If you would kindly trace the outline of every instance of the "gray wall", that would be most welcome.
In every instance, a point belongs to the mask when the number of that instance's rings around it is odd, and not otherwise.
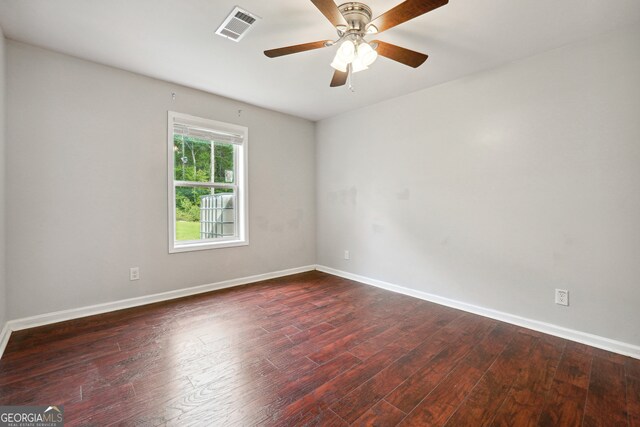
[[[7,211],[8,278],[9,318],[17,318],[303,266],[315,263],[315,147],[314,126],[311,122],[23,44],[8,41],[8,80]],[[167,109],[249,127],[250,246],[221,249],[169,255],[167,245]],[[141,281],[129,282],[127,272],[131,266],[140,266]],[[177,92],[177,99],[172,102],[171,91]]]
[[[464,302],[640,345],[640,126],[640,27],[636,26],[445,84],[320,122],[317,127],[318,263],[323,265]],[[570,290],[570,308],[554,305],[554,287]],[[351,250],[351,261],[343,260],[343,250]]]
[[[5,94],[6,90],[5,75],[6,54],[5,51],[5,39],[0,26],[0,331],[1,331],[7,318],[6,313],[7,309],[6,286],[5,249],[5,173],[5,136],[6,132],[5,119]]]

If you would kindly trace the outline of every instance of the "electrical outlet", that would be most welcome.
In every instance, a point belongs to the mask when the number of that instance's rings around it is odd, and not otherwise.
[[[568,306],[569,304],[569,290],[557,289],[555,291],[555,303],[559,305]]]
[[[347,250],[345,250],[344,253],[344,259],[346,260],[350,260],[350,252]]]
[[[135,281],[140,279],[139,267],[134,267],[130,268],[130,281]]]

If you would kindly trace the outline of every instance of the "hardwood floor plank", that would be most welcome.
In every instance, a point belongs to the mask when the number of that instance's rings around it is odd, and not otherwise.
[[[543,407],[546,396],[551,386],[564,349],[564,344],[553,344],[546,342],[541,342],[535,349],[525,365],[524,369],[516,380],[505,401],[498,411],[492,423],[493,426],[501,426],[506,427],[515,425],[520,426],[535,426]]]
[[[483,375],[483,371],[476,369],[467,362],[465,362],[456,367],[441,383],[437,388],[433,391],[404,419],[400,425],[405,426],[442,426],[456,410],[464,399],[477,383]]]
[[[427,364],[408,378],[401,384],[386,396],[387,401],[406,413],[410,412],[454,369],[458,362],[492,331],[495,326],[495,322],[487,322],[486,326],[475,329],[471,329],[467,333],[455,338],[455,342],[449,345]]]
[[[587,390],[589,383],[591,369],[591,363],[593,358],[587,347],[581,344],[573,343],[568,343],[555,377],[556,380],[566,382]]]
[[[433,304],[418,300],[418,304],[414,307],[405,313],[403,321],[395,325],[384,332],[348,350],[357,357],[364,360],[376,353],[383,347],[388,344],[404,337],[412,335],[417,336],[421,336],[429,331],[425,331],[420,330],[430,323],[433,319],[438,318],[439,326],[443,326],[453,319],[438,317],[445,313],[442,308]]]
[[[328,426],[345,427],[350,425],[329,409],[317,407],[312,410],[305,413],[304,417],[298,419],[294,422],[293,420],[281,420],[274,425],[278,425],[290,427],[323,427]]]
[[[640,379],[640,359],[634,359],[630,357],[627,357],[625,361],[625,367],[626,375],[631,378]]]
[[[384,400],[381,400],[366,412],[351,425],[360,427],[385,426],[396,426],[406,415],[404,412]]]
[[[255,359],[248,361],[239,363],[233,360],[220,364],[215,364],[203,369],[190,370],[186,371],[181,371],[180,374],[186,373],[188,379],[193,386],[196,387],[215,381],[220,381],[226,377],[240,375],[250,378],[256,378],[263,377],[277,370],[275,366],[266,359]],[[165,372],[160,375],[166,375]]]
[[[593,360],[591,372],[591,376],[586,403],[583,426],[587,427],[604,426],[620,427],[628,425],[626,394],[627,389],[624,369],[623,365],[609,358],[605,359],[595,356]]]
[[[447,419],[451,416],[480,379],[484,373],[514,337],[515,328],[504,324],[498,324],[490,334],[471,350],[461,363],[431,392],[415,407],[403,421],[401,425],[410,426],[443,426]]]
[[[499,356],[460,406],[447,422],[446,426],[460,426],[464,425],[485,426],[490,424],[494,417],[496,412],[505,400],[508,392],[516,378],[520,375],[539,339],[529,335],[518,334],[515,338]]]
[[[392,326],[382,333],[363,342],[355,346],[348,351],[362,360],[365,360],[379,351],[379,349],[390,343],[391,343],[400,338],[403,334],[397,326]]]
[[[198,420],[202,417],[222,417],[227,412],[231,412],[244,405],[250,404],[264,395],[268,396],[294,378],[304,375],[314,369],[318,365],[307,359],[301,359],[298,364],[289,367],[285,375],[276,370],[263,376],[249,376],[246,371],[240,371],[242,375],[236,375],[234,371],[212,378],[207,376],[198,387],[189,392],[166,396],[165,398],[154,401],[147,400],[146,396],[136,397],[132,405],[120,409],[119,415],[123,424],[140,425],[162,425],[181,416],[187,412],[200,408],[205,409],[209,415],[203,413],[193,418]]]
[[[481,340],[478,344],[473,347],[462,362],[468,365],[461,369],[456,364],[452,375],[449,370],[437,369],[432,372],[424,367],[422,372],[410,378],[388,395],[385,399],[405,412],[409,413],[438,387],[443,373],[447,375],[449,383],[456,381],[455,376],[460,372],[474,365],[480,368],[475,372],[484,372],[488,367],[488,363],[494,359],[512,337],[513,328],[503,324],[498,324],[488,335]],[[422,409],[433,406],[433,400],[426,400]],[[417,421],[421,419],[420,410],[412,415]],[[422,376],[432,375],[431,380]],[[485,360],[486,366],[483,366],[482,360]]]
[[[306,356],[317,363],[323,363],[334,358],[337,355],[345,351],[347,351],[361,343],[384,332],[390,328],[388,325],[375,325],[361,331],[357,331],[346,335],[341,338],[337,339],[330,343],[325,345],[318,350]]]
[[[91,375],[87,375],[83,384],[87,387],[99,388],[108,385],[117,385],[134,381],[138,379],[152,377],[163,372],[175,373],[176,376],[185,376],[191,371],[204,368],[219,360],[212,359],[203,344],[198,341],[189,340],[181,343],[177,342],[175,346],[158,347],[154,345],[130,351],[105,356],[91,361],[92,370]]]
[[[353,369],[320,386],[314,390],[283,408],[283,418],[294,423],[299,419],[303,419],[307,412],[319,408],[327,408],[333,403],[352,390],[375,375],[387,366],[419,344],[408,340],[399,340],[392,343],[383,348],[376,354],[365,361]]]
[[[191,404],[187,407],[182,403],[179,408],[180,413],[167,416],[167,420],[180,425],[186,420],[217,425],[263,425],[272,422],[279,417],[281,408],[312,389],[328,381],[344,371],[359,363],[358,359],[347,353],[324,366],[314,367],[313,369],[283,376],[279,382],[270,382],[254,389],[249,393],[245,392],[240,403],[235,402],[221,410],[217,394],[213,394],[209,399],[200,398],[196,401],[197,405]],[[212,417],[212,408],[216,410]]]
[[[556,426],[577,427],[582,426],[585,405],[587,394],[587,389],[579,387],[570,383],[562,381],[555,380],[545,402],[545,405],[539,418],[538,425],[542,427],[552,427]]]
[[[318,335],[320,335],[330,330],[335,329],[335,327],[325,322],[322,322],[312,327],[292,335],[288,335],[289,339],[296,345],[306,341]]]
[[[32,376],[44,374],[67,367],[74,364],[78,364],[89,363],[93,360],[108,354],[118,353],[120,350],[116,342],[111,341],[84,346],[79,345],[68,348],[51,351],[42,351],[37,354],[30,354],[24,357],[14,358],[5,362],[0,369],[0,385],[6,384],[23,379],[27,375]]]
[[[566,346],[550,390],[547,395],[543,409],[539,418],[538,425],[547,427],[560,425],[565,426],[581,426],[584,416],[584,412],[589,384],[593,357],[588,348],[580,344],[569,342]]]
[[[18,393],[25,397],[31,389],[35,393],[40,393],[47,395],[46,389],[52,392],[59,388],[64,390],[73,389],[79,387],[87,378],[91,378],[97,376],[97,369],[94,367],[89,367],[83,364],[74,364],[64,368],[42,374],[31,376],[26,376],[20,380],[12,382],[8,384],[0,386],[0,395],[3,401],[5,396],[14,396]],[[15,400],[15,405],[19,404],[20,400]]]
[[[628,357],[605,350],[593,347],[588,347],[589,351],[594,357],[598,357],[605,360],[621,365],[625,365],[626,361],[627,361]]]
[[[629,427],[640,427],[640,379],[633,377],[627,377],[627,408],[629,420]]]
[[[0,393],[0,406],[23,405],[29,405],[31,406],[57,404],[55,405],[66,405],[81,401],[81,386],[76,384],[67,387],[53,388],[48,385],[35,388],[30,387],[26,387],[9,394]]]
[[[340,342],[347,343],[359,333],[368,336],[375,334],[384,327],[377,324],[372,325],[354,321],[336,328],[311,334],[303,342],[294,338],[290,338],[292,345],[282,349],[282,351],[275,352],[269,359],[273,364],[279,368],[285,368],[292,361],[294,361],[301,357],[307,357],[325,347],[332,348],[335,353],[337,347],[331,347],[333,342]],[[321,363],[333,357],[324,357],[314,362]],[[324,356],[330,356],[329,352]],[[338,346],[337,350],[340,350]]]
[[[131,384],[125,384],[117,387],[106,387],[93,394],[90,398],[65,406],[65,425],[71,425],[88,424],[97,425],[106,424],[106,420],[112,419],[112,412],[117,412],[120,404],[125,401],[135,397],[135,391]]]
[[[449,350],[453,356],[460,346],[460,354],[468,350],[464,342],[464,335],[472,336],[476,333],[480,333],[494,324],[486,320],[479,322],[477,318],[465,315],[452,322],[421,345],[398,360],[371,379],[360,386],[331,407],[333,411],[348,422],[352,423],[371,407],[392,391],[410,376],[424,366],[432,362],[440,353],[445,354],[439,359],[445,363],[439,364],[441,370],[445,370],[442,365],[447,366],[446,359]]]
[[[131,383],[136,393],[136,401],[161,401],[167,398],[167,396],[183,395],[192,392],[195,387],[187,377],[181,377],[165,372],[155,376],[139,379]],[[86,399],[88,396],[82,396]]]

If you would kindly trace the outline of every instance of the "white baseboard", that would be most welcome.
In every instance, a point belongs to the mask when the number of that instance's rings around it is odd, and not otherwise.
[[[403,287],[382,281],[350,273],[324,266],[318,265],[316,269],[323,272],[395,292],[483,316],[562,338],[631,357],[640,359],[640,346],[638,346],[583,332],[503,312],[478,306],[442,297],[421,291]]]
[[[0,337],[0,358],[1,358],[12,331],[16,331],[79,318],[94,315],[170,300],[193,295],[247,284],[304,272],[315,270],[315,264],[301,267],[251,276],[193,287],[133,298],[50,313],[19,319],[9,321],[5,324]]]
[[[9,327],[8,322],[5,322],[0,332],[0,359],[8,343],[11,334],[11,330]]]

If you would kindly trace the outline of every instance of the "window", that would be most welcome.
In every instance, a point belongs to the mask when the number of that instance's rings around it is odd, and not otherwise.
[[[246,245],[248,244],[247,216],[248,193],[247,188],[247,162],[248,128],[173,112],[168,112],[169,214],[169,253]]]

